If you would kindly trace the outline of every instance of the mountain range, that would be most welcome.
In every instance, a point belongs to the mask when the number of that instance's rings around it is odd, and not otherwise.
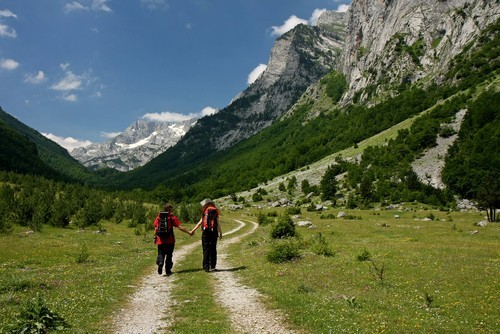
[[[165,151],[183,137],[192,125],[196,124],[196,119],[192,119],[179,122],[163,122],[141,119],[135,122],[126,129],[123,132],[102,144],[94,143],[88,146],[77,148],[71,151],[70,154],[84,165],[94,170],[107,167],[122,171],[127,171],[143,165]]]
[[[500,7],[494,0],[449,0],[445,1],[403,0],[380,1],[354,0],[348,13],[325,12],[315,26],[299,25],[276,40],[267,68],[259,78],[218,113],[181,124],[162,124],[141,120],[133,124],[121,135],[104,144],[73,151],[72,155],[91,169],[111,166],[93,172],[78,169],[76,160],[61,152],[65,162],[74,167],[68,169],[41,154],[41,160],[62,175],[95,184],[122,189],[154,189],[178,200],[185,198],[225,195],[249,188],[277,176],[305,166],[359,142],[440,104],[445,100],[465,94],[472,103],[471,89],[492,89],[498,91],[498,23]],[[36,145],[40,153],[47,143],[36,140]]]

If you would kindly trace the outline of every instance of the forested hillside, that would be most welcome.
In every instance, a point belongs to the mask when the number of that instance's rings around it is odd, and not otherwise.
[[[52,172],[51,177],[58,175],[62,178],[69,179],[80,182],[89,182],[98,178],[77,161],[63,148],[54,142],[45,137],[37,131],[19,121],[7,113],[0,106],[0,121],[6,128],[10,129],[10,133],[16,132],[18,136],[25,138],[22,140],[29,141],[34,147],[29,152],[25,152],[22,146],[15,145],[6,149],[10,150],[12,155],[10,161],[13,165],[11,169],[7,164],[2,164],[2,170],[7,171],[16,171],[17,165],[24,165],[23,173],[48,176],[45,170],[50,169],[58,173]],[[41,161],[45,167],[41,167],[40,162],[35,166],[28,167],[22,160]],[[22,159],[17,163],[17,158]],[[2,139],[2,143],[7,139]]]

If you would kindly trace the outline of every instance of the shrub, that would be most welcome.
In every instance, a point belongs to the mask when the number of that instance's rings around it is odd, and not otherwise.
[[[297,241],[292,239],[288,239],[274,243],[270,251],[266,257],[269,262],[274,263],[283,263],[300,257],[299,246]]]
[[[76,254],[75,262],[79,264],[83,263],[87,261],[90,255],[90,253],[86,244],[82,244],[80,251],[78,254]]]
[[[8,326],[8,333],[14,334],[19,333],[28,333],[32,334],[43,333],[47,333],[52,330],[60,330],[70,327],[63,318],[48,308],[40,296],[38,296],[25,303],[15,323]]]
[[[371,255],[369,251],[365,249],[361,254],[357,256],[357,260],[362,262],[365,261],[371,261]]]
[[[311,248],[314,254],[323,256],[328,257],[334,256],[334,252],[330,247],[327,240],[326,239],[321,233],[316,234],[318,235],[313,235],[313,239],[312,246]]]
[[[279,216],[277,223],[272,226],[271,233],[271,237],[274,239],[280,239],[285,238],[292,237],[296,236],[296,231],[294,222],[291,219],[289,215]]]
[[[273,218],[266,216],[264,213],[260,212],[259,212],[257,216],[257,220],[259,225],[263,226],[271,224],[273,222]]]
[[[292,206],[294,207],[289,207],[285,210],[286,214],[293,215],[297,215],[301,214],[301,208],[297,206]]]

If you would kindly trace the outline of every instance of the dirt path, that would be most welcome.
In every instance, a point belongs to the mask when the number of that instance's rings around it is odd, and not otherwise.
[[[225,253],[228,246],[233,243],[241,242],[241,239],[254,232],[258,226],[256,223],[252,222],[253,227],[251,231],[225,241],[223,245],[219,246],[217,263],[218,271],[212,273],[216,280],[215,296],[216,300],[228,310],[229,314],[234,330],[239,333],[294,333],[282,325],[285,323],[283,316],[275,311],[267,309],[261,301],[262,295],[256,290],[245,286],[239,283],[230,265],[227,261],[227,253]]]
[[[157,274],[157,267],[156,265],[151,268],[151,273],[142,278],[135,292],[131,297],[128,304],[118,315],[114,320],[114,333],[121,334],[145,334],[160,333],[171,325],[170,321],[163,316],[163,311],[172,306],[171,290],[172,284],[166,284],[166,276]],[[181,261],[199,245],[197,241],[182,247],[178,247],[174,250],[173,259],[174,263]]]
[[[114,333],[121,334],[138,334],[159,333],[163,331],[168,327],[172,325],[170,321],[163,316],[163,311],[172,306],[171,290],[176,281],[175,275],[168,278],[171,284],[165,284],[167,277],[164,275],[158,275],[157,270],[157,265],[151,267],[151,273],[141,278],[135,292],[131,297],[126,307],[120,310],[113,321],[114,325]],[[182,247],[176,247],[173,254],[173,260],[174,264],[180,262],[196,248],[200,247],[200,242],[194,242]],[[240,223],[237,227],[232,230],[224,233],[226,236],[236,232],[244,226],[244,223]]]

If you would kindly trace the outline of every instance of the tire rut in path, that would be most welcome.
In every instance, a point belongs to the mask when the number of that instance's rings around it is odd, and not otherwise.
[[[252,230],[241,235],[237,236],[225,241],[223,245],[219,246],[217,265],[218,268],[227,268],[211,273],[216,280],[215,289],[215,299],[228,310],[232,325],[234,330],[240,333],[296,333],[283,326],[286,322],[283,316],[277,311],[267,309],[265,305],[261,302],[262,296],[257,290],[240,284],[231,269],[230,265],[227,260],[227,246],[233,243],[239,242],[245,237],[254,232],[258,226],[255,222],[250,222],[253,226]],[[241,224],[245,223],[237,220]]]

